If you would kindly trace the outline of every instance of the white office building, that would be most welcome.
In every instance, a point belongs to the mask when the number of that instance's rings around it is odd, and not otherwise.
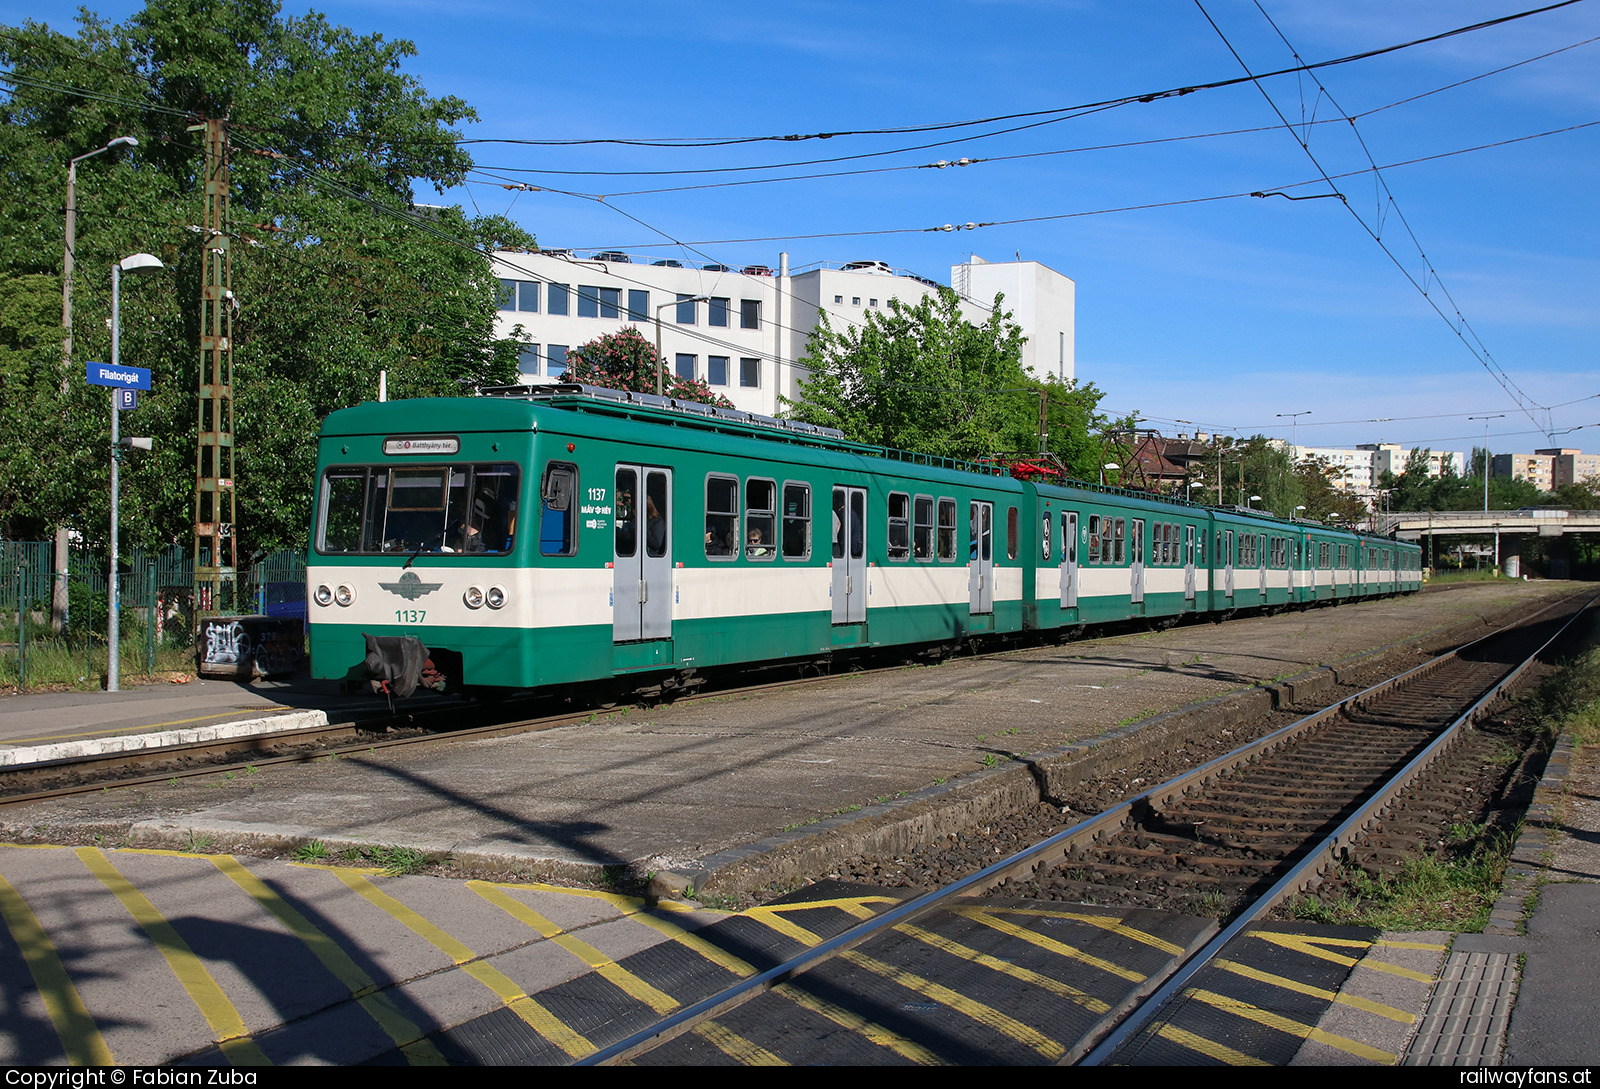
[[[864,323],[867,314],[884,312],[893,298],[912,306],[939,286],[933,281],[896,270],[879,261],[854,261],[838,267],[818,265],[791,271],[783,253],[776,269],[759,265],[736,268],[604,251],[592,253],[550,250],[535,253],[501,252],[494,254],[502,293],[496,333],[523,341],[521,382],[554,383],[566,369],[567,352],[602,335],[633,326],[651,343],[658,343],[668,368],[682,377],[701,379],[740,409],[776,416],[780,397],[796,398],[803,370],[796,365],[822,313],[836,331]],[[981,325],[996,292],[1005,292],[1003,305],[1027,337],[1022,360],[1035,374],[1074,378],[1075,284],[1037,262],[985,262],[976,257],[951,269],[966,319]]]
[[[1333,488],[1366,496],[1374,494],[1385,471],[1398,476],[1404,471],[1411,451],[1397,443],[1361,444],[1354,448],[1294,447],[1296,462],[1319,458],[1338,472],[1331,480]],[[1433,478],[1442,475],[1447,466],[1457,476],[1465,475],[1466,457],[1460,452],[1429,450],[1428,455],[1428,475]]]

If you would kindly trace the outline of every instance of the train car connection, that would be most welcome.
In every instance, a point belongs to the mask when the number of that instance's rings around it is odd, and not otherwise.
[[[596,683],[620,691],[679,682],[709,668],[827,656],[872,647],[948,646],[977,635],[1074,631],[1085,625],[1141,618],[1163,622],[1409,591],[1421,584],[1417,546],[1249,511],[1224,510],[1093,485],[1041,483],[1013,478],[998,468],[858,444],[826,429],[642,394],[564,385],[494,389],[476,397],[368,403],[331,414],[322,428],[307,578],[312,671],[319,678],[398,680],[402,695],[419,683],[487,691]]]

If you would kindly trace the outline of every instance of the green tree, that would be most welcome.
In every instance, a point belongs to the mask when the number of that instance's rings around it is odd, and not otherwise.
[[[32,399],[0,405],[0,426],[22,459],[5,477],[7,521],[39,530],[63,520],[101,541],[106,531],[108,397],[82,383],[82,361],[108,358],[109,266],[132,251],[154,252],[170,269],[155,281],[123,283],[123,358],[154,371],[155,387],[123,421],[124,430],[157,438],[155,451],[124,460],[124,530],[127,542],[148,547],[189,539],[192,518],[202,240],[191,225],[205,222],[202,135],[188,130],[201,118],[225,118],[231,151],[234,388],[241,556],[305,542],[319,421],[331,411],[375,396],[380,371],[388,371],[391,397],[446,395],[515,379],[518,344],[493,337],[496,283],[484,251],[504,246],[532,248],[534,239],[502,218],[467,218],[456,208],[414,208],[417,182],[441,191],[461,181],[471,165],[454,127],[475,117],[459,98],[433,98],[400,67],[415,47],[331,25],[323,17],[283,18],[271,0],[151,0],[141,12],[114,26],[85,11],[74,37],[33,22],[0,30],[0,62],[16,82],[0,110],[0,179],[15,198],[0,203],[0,278],[59,277],[63,245],[61,212],[67,160],[127,134],[140,140],[136,152],[102,155],[79,164],[73,367],[62,375],[57,329],[55,361],[38,356]]]
[[[727,398],[713,392],[703,379],[686,380],[671,372],[663,372],[661,360],[656,350],[636,328],[630,326],[614,333],[605,334],[567,353],[568,368],[561,380],[629,391],[655,393],[659,387],[665,396],[723,407],[734,407]]]
[[[911,306],[892,298],[885,312],[869,312],[863,325],[836,332],[823,314],[799,363],[810,375],[800,380],[798,398],[784,401],[786,413],[794,419],[837,428],[854,441],[948,457],[971,459],[1038,452],[1039,403],[1045,403],[1046,448],[1076,476],[1092,478],[1104,450],[1098,434],[1106,423],[1096,410],[1102,395],[1094,386],[1031,378],[1020,365],[1024,338],[997,295],[987,320],[977,326],[962,316],[959,295],[943,286]]]

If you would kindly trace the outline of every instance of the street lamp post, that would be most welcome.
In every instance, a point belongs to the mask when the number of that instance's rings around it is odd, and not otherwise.
[[[654,315],[656,336],[656,348],[658,359],[656,379],[656,395],[664,395],[664,383],[665,361],[662,352],[662,334],[661,311],[668,306],[674,306],[684,303],[696,304],[700,302],[709,301],[709,296],[698,295],[691,298],[675,299],[656,306]]]
[[[1467,420],[1485,420],[1484,471],[1484,513],[1489,510],[1488,492],[1489,488],[1488,484],[1490,471],[1489,428],[1488,420],[1504,418],[1505,414],[1497,414],[1486,416],[1469,416]]]
[[[1304,415],[1311,414],[1313,410],[1303,410],[1303,411],[1292,413],[1281,413],[1275,414],[1277,418],[1291,418],[1292,424],[1292,442],[1291,444],[1294,449],[1292,460],[1298,460],[1297,425],[1299,416]]]
[[[119,425],[118,390],[112,389],[111,394],[110,535],[110,558],[108,588],[108,653],[107,692],[119,691],[120,616],[119,611],[118,557],[119,503],[119,464],[122,452]],[[147,253],[137,253],[121,260],[112,266],[111,366],[113,371],[120,371],[120,283],[122,273],[147,273],[159,271],[165,267],[159,259]],[[148,450],[150,439],[129,441]]]
[[[1105,487],[1105,471],[1110,470],[1115,471],[1121,468],[1118,463],[1105,463],[1101,466],[1100,477],[1100,486]]]
[[[1262,499],[1262,497],[1258,495],[1252,495],[1248,497],[1247,505],[1247,509],[1253,509],[1253,503]]]
[[[69,159],[66,194],[63,271],[63,317],[62,368],[60,390],[64,402],[68,393],[72,372],[72,291],[75,257],[76,185],[76,167],[79,162],[99,155],[120,146],[137,147],[137,138],[130,136],[118,136],[96,150]],[[63,525],[57,528],[55,547],[55,578],[52,593],[52,629],[59,632],[64,630],[68,622],[69,528]]]

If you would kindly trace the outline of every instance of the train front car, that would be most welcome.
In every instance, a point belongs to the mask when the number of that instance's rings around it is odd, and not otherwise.
[[[307,567],[312,676],[373,685],[404,697],[418,688],[518,688],[538,683],[531,642],[538,626],[534,564],[542,531],[570,524],[577,506],[560,473],[541,474],[535,460],[536,416],[528,404],[477,398],[412,400],[365,404],[331,414],[321,430],[316,494]],[[553,515],[540,516],[546,506],[561,508]]]

